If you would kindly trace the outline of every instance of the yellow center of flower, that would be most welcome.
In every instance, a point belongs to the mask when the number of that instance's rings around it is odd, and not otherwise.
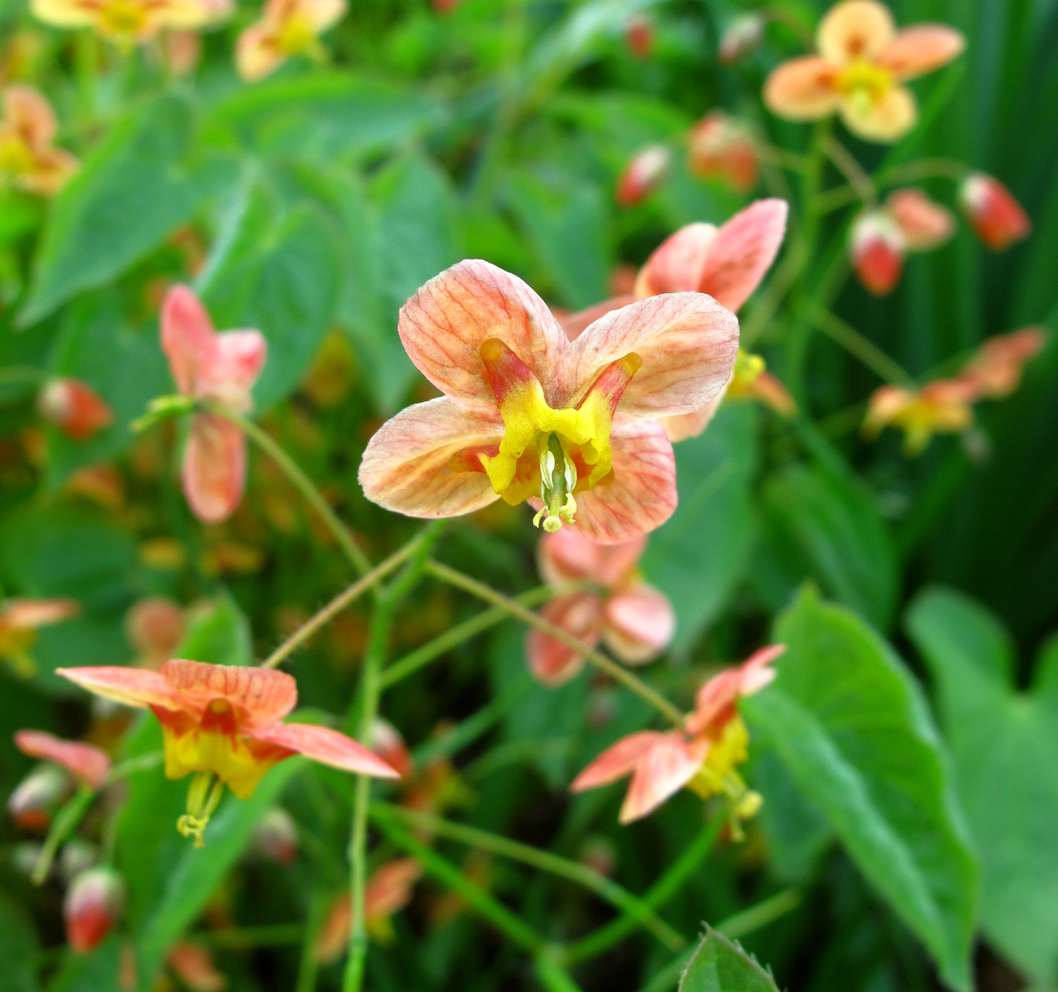
[[[926,447],[934,433],[960,433],[969,427],[973,419],[972,409],[968,403],[955,401],[932,401],[918,396],[891,419],[892,423],[904,431],[907,451],[912,454],[918,454]]]
[[[734,715],[724,726],[717,739],[712,741],[705,760],[702,766],[687,786],[704,799],[714,795],[723,795],[727,797],[731,811],[730,827],[733,838],[740,841],[742,834],[740,821],[751,818],[758,812],[762,803],[760,795],[749,788],[736,770],[737,766],[747,761],[749,737],[747,729],[740,716]]]
[[[123,39],[133,38],[140,35],[146,26],[148,19],[148,13],[145,6],[132,0],[111,0],[99,9],[99,22],[102,32],[107,36]]]
[[[551,533],[574,521],[577,508],[575,494],[612,480],[610,435],[613,416],[623,391],[641,365],[641,358],[633,352],[603,368],[578,406],[555,410],[546,401],[542,386],[531,370],[500,339],[489,339],[480,349],[506,430],[496,453],[481,452],[477,455],[497,494],[512,506],[538,495],[544,505],[533,522]]]
[[[303,14],[295,13],[286,18],[281,25],[278,32],[278,48],[287,55],[303,54],[314,55],[318,48],[315,26],[309,18]]]
[[[859,59],[852,62],[840,71],[835,81],[836,89],[843,94],[862,112],[866,112],[887,94],[893,85],[893,77],[887,69],[875,63],[863,59]]]
[[[0,131],[0,175],[20,176],[33,171],[35,159],[31,150],[17,134]]]
[[[730,398],[745,398],[752,395],[753,387],[759,377],[765,370],[765,362],[761,356],[745,352],[740,348],[737,353],[731,381],[728,387],[727,394]]]

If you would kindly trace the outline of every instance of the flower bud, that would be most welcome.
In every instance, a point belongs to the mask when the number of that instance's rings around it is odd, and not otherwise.
[[[202,52],[202,42],[199,32],[191,30],[172,30],[164,33],[161,40],[161,45],[166,63],[171,73],[177,77],[183,77],[192,73],[200,61]]]
[[[44,386],[38,398],[38,410],[44,419],[54,424],[71,438],[81,441],[86,440],[112,423],[114,418],[112,410],[97,393],[81,381],[71,378],[52,378]]]
[[[647,59],[653,53],[655,34],[653,22],[641,13],[630,17],[626,25],[625,37],[628,47],[633,56],[639,59]]]
[[[887,199],[886,210],[899,227],[904,237],[906,249],[910,251],[930,251],[938,247],[951,237],[955,229],[955,221],[951,213],[944,207],[936,203],[918,189],[906,188],[893,191]]]
[[[228,986],[226,977],[217,968],[210,951],[201,945],[182,940],[171,948],[166,960],[170,969],[190,992],[223,992]]]
[[[378,757],[400,773],[401,779],[408,779],[414,771],[414,761],[399,731],[383,718],[376,718],[371,727],[369,747]]]
[[[297,827],[291,816],[282,807],[274,806],[266,810],[254,831],[253,839],[255,848],[267,858],[281,864],[292,864],[298,857],[298,838]]]
[[[756,185],[759,171],[757,152],[751,136],[747,129],[740,123],[721,111],[713,111],[696,124],[689,137],[689,156],[688,165],[691,171],[702,178],[721,177],[736,191],[747,192]]]
[[[902,271],[905,248],[904,236],[899,226],[885,211],[875,210],[860,215],[853,224],[851,235],[851,260],[861,282],[873,295],[883,296],[891,292],[899,280]]]
[[[639,203],[663,184],[667,176],[671,160],[671,153],[664,145],[653,145],[636,154],[619,178],[615,195],[618,206],[629,207]]]
[[[46,832],[57,809],[72,791],[72,781],[69,775],[56,765],[46,764],[36,768],[17,786],[8,799],[7,808],[12,818],[21,829],[34,832]]]
[[[100,867],[90,869],[80,874],[72,883],[67,891],[64,903],[64,913],[68,943],[75,952],[81,954],[89,953],[107,937],[121,913],[124,901],[124,882],[118,874],[109,868]]]
[[[973,173],[962,183],[959,195],[961,205],[978,238],[991,250],[1000,251],[1027,237],[1031,230],[1031,222],[1023,209],[1007,188],[992,177],[982,173]]]
[[[763,38],[765,27],[765,18],[758,10],[741,14],[734,18],[722,33],[719,45],[719,59],[723,64],[730,65],[739,61],[759,46]]]

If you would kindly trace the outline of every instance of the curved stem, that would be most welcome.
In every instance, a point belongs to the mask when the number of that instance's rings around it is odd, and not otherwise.
[[[872,207],[877,205],[877,193],[871,178],[863,169],[852,155],[832,134],[828,134],[823,143],[824,152],[830,160],[844,176],[857,195],[867,206]]]
[[[425,563],[425,571],[444,582],[462,589],[481,599],[504,609],[511,615],[539,629],[577,652],[598,668],[627,687],[656,709],[677,727],[683,728],[684,716],[679,710],[647,684],[627,670],[598,651],[588,647],[574,636],[544,619],[515,600],[470,577],[434,560]]]
[[[96,794],[96,790],[82,783],[76,792],[56,814],[31,876],[32,883],[39,886],[46,880],[55,856],[60,846],[74,831],[87,811]]]
[[[809,316],[816,327],[873,371],[882,379],[890,383],[913,390],[918,388],[915,379],[911,376],[898,364],[856,329],[824,308],[818,308]]]
[[[799,906],[802,900],[801,892],[794,888],[788,888],[758,903],[728,917],[716,925],[715,929],[732,939],[740,939],[768,925]]]

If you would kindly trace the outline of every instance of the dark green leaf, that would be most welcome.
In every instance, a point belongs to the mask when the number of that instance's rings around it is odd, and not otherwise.
[[[696,950],[683,974],[679,986],[679,992],[779,992],[769,972],[762,967],[737,944],[718,932],[710,928]]]
[[[3,988],[9,992],[36,992],[38,985],[36,970],[36,958],[39,946],[37,934],[28,913],[5,894],[0,891],[0,960],[3,972]]]
[[[121,942],[117,936],[113,935],[88,955],[69,955],[63,966],[48,987],[48,992],[116,992],[120,987],[119,982]]]

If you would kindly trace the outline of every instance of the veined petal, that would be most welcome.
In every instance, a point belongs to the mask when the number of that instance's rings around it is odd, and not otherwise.
[[[14,735],[15,744],[22,753],[35,758],[51,761],[63,767],[87,784],[97,789],[107,776],[111,763],[107,754],[97,747],[86,743],[61,739],[45,731],[25,729],[17,731]]]
[[[193,512],[203,523],[216,523],[227,519],[240,504],[244,491],[246,470],[246,440],[240,429],[225,418],[211,414],[195,414],[183,458],[182,477],[184,493]]]
[[[182,659],[172,659],[162,665],[158,673],[182,699],[182,708],[202,713],[213,700],[223,699],[232,707],[240,731],[249,732],[276,724],[294,708],[297,700],[297,691],[294,679],[286,673],[264,668],[226,665],[217,665]]]
[[[526,649],[527,660],[532,674],[545,685],[554,687],[568,682],[579,673],[584,663],[584,655],[536,627],[531,627],[527,635]],[[593,648],[598,642],[602,621],[602,600],[592,593],[576,593],[571,595],[559,597],[546,604],[540,612],[544,619],[575,637],[588,648]]]
[[[894,142],[911,130],[917,119],[917,107],[914,97],[909,90],[901,86],[892,86],[878,99],[869,101],[849,100],[844,101],[841,108],[842,119],[849,130],[861,138],[882,143]]]
[[[620,811],[619,822],[626,824],[647,815],[687,784],[702,766],[709,748],[708,740],[687,741],[679,732],[660,735],[661,739],[650,746],[636,766],[633,778]]]
[[[173,377],[180,392],[185,395],[195,395],[201,376],[217,362],[217,337],[209,314],[192,290],[185,286],[178,285],[170,289],[163,301],[160,324],[161,344],[168,360]]]
[[[698,436],[704,431],[713,418],[720,407],[726,394],[726,388],[720,393],[698,410],[690,413],[661,418],[659,422],[665,431],[667,436],[672,443]]]
[[[55,117],[50,104],[37,90],[29,86],[16,84],[4,88],[2,104],[4,122],[13,128],[32,150],[39,152],[54,140],[57,128]]]
[[[841,96],[836,88],[835,81],[839,68],[816,56],[806,56],[789,60],[781,64],[771,73],[766,82],[763,93],[764,102],[773,113],[790,120],[801,121],[821,119],[836,111],[840,105]]]
[[[529,367],[540,382],[549,404],[556,407],[553,382],[560,355],[566,350],[568,340],[546,304],[525,282],[497,267],[481,260],[464,260],[428,281],[401,309],[398,331],[411,361],[438,388],[458,403],[494,409],[496,404],[479,350],[484,342],[495,337],[504,343]]]
[[[266,21],[250,25],[239,34],[236,44],[235,56],[236,68],[241,79],[250,82],[261,79],[273,72],[284,62],[286,57],[280,46],[278,34],[274,25]]]
[[[664,293],[701,291],[702,276],[710,249],[717,235],[717,228],[710,223],[699,222],[686,225],[666,239],[650,256],[638,275],[635,285],[635,295],[640,299]]]
[[[879,56],[878,62],[889,70],[897,79],[908,80],[940,68],[958,56],[965,49],[965,37],[959,32],[945,24],[918,24],[900,31]]]
[[[575,340],[584,330],[598,319],[613,310],[619,309],[635,301],[637,297],[629,294],[613,297],[586,309],[560,317],[559,322],[570,341]]]
[[[214,358],[202,371],[199,386],[200,394],[225,402],[238,412],[248,412],[252,407],[250,392],[265,363],[267,355],[267,344],[262,334],[256,330],[232,330],[217,334]]]
[[[456,516],[475,511],[498,499],[475,451],[496,451],[504,433],[504,423],[495,412],[466,410],[445,396],[408,407],[384,424],[371,439],[365,451],[359,473],[359,481],[368,499],[390,510],[414,517],[433,518]]]
[[[56,674],[64,677],[94,694],[128,706],[139,707],[157,706],[176,711],[186,709],[180,696],[170,683],[158,673],[147,670],[117,666],[89,666],[69,669],[56,669]]]
[[[842,65],[857,60],[875,60],[886,48],[893,38],[896,30],[892,16],[888,8],[876,0],[846,0],[831,8],[821,21],[816,38],[818,52],[825,60]]]
[[[655,731],[642,731],[626,736],[604,751],[586,767],[579,774],[570,785],[570,791],[575,793],[606,785],[630,774],[649,749],[671,735]]]
[[[557,532],[543,536],[538,546],[538,563],[540,574],[547,582],[555,584],[568,581],[585,580],[597,582],[606,587],[616,586],[634,568],[646,546],[646,538],[642,537],[620,544],[598,544],[574,529],[564,528]]]
[[[87,26],[94,23],[96,17],[95,6],[82,0],[31,0],[31,10],[33,15],[43,22],[60,27],[74,27]]]
[[[605,603],[602,634],[604,642],[617,657],[628,664],[642,664],[648,662],[664,650],[671,641],[676,629],[676,618],[671,603],[663,593],[644,582],[637,582],[611,596]]]
[[[574,402],[580,399],[604,367],[633,353],[643,362],[621,396],[619,411],[626,417],[659,417],[698,410],[722,389],[731,374],[737,350],[739,330],[737,318],[713,299],[701,293],[673,293],[642,300],[601,317],[571,344],[564,361],[563,378],[566,397]]]
[[[252,733],[252,739],[299,753],[317,762],[342,770],[382,778],[395,779],[400,777],[398,772],[389,766],[361,744],[339,732],[322,726],[306,724],[278,724]]]

